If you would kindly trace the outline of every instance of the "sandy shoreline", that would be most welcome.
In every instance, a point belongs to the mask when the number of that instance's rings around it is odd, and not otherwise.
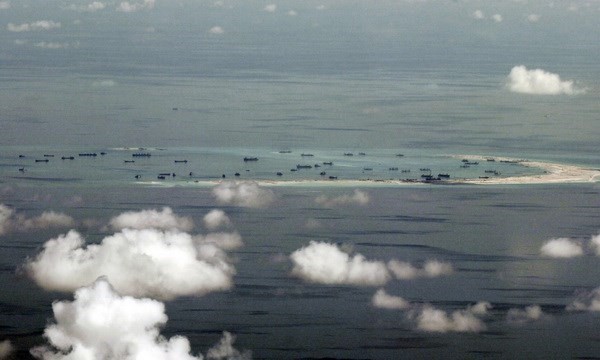
[[[421,186],[430,184],[441,185],[510,185],[580,183],[600,182],[600,169],[595,169],[572,165],[537,161],[533,161],[511,158],[467,155],[453,155],[453,157],[475,161],[499,161],[515,163],[527,167],[542,169],[544,174],[503,177],[496,176],[485,178],[452,179],[428,182],[421,181],[393,180],[356,179],[352,180],[315,180],[311,179],[301,180],[267,180],[263,179],[245,180],[254,182],[261,186],[270,187],[291,187],[295,186],[302,187],[308,186],[321,187],[385,187],[408,186]],[[226,180],[199,180],[176,184],[153,181],[149,182],[140,182],[140,184],[155,186],[183,186],[188,185],[212,187]]]

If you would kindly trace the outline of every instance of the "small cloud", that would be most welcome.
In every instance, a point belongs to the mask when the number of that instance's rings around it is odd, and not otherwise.
[[[277,8],[277,5],[275,4],[268,4],[270,5],[266,5],[263,10],[267,12],[272,13],[276,12]]]
[[[178,216],[173,213],[172,209],[168,207],[165,207],[160,211],[152,209],[148,210],[125,212],[113,218],[109,221],[109,225],[112,230],[118,231],[126,228],[135,229],[151,229],[174,230],[189,231],[193,229],[194,224],[191,218]]]
[[[107,79],[105,80],[98,80],[93,82],[92,85],[92,86],[97,87],[112,87],[118,84],[113,80],[111,79]]]
[[[0,1],[0,10],[5,10],[10,8],[11,6],[10,1]]]
[[[65,214],[52,211],[47,211],[36,217],[28,218],[21,214],[17,214],[15,210],[3,204],[0,204],[0,236],[13,231],[24,231],[39,230],[59,227],[71,227],[75,225],[75,222],[73,218]]]
[[[451,313],[450,315],[443,310],[437,309],[430,305],[426,305],[415,311],[409,312],[409,317],[417,322],[417,329],[426,332],[437,332],[441,333],[452,332],[479,332],[486,329],[484,322],[476,316],[480,315],[473,312],[471,307],[464,310],[458,310]]]
[[[594,249],[597,256],[600,256],[600,234],[594,236],[592,236],[590,242],[590,246]]]
[[[555,95],[564,94],[573,95],[585,92],[585,90],[575,88],[573,81],[564,81],[557,75],[540,69],[528,70],[524,65],[512,67],[508,80],[508,87],[512,92],[539,95]]]
[[[410,263],[396,260],[392,260],[388,262],[387,266],[391,273],[399,280],[409,280],[422,277],[432,278],[441,276],[453,274],[453,268],[451,264],[434,260],[430,260],[426,261],[422,269],[418,269],[411,264]]]
[[[121,12],[130,13],[135,12],[146,9],[149,10],[153,9],[155,5],[155,0],[143,0],[143,2],[133,3],[126,1],[121,2],[116,9],[117,11]]]
[[[530,22],[534,23],[539,21],[541,17],[540,15],[536,14],[531,14],[527,16],[527,20]]]
[[[248,181],[243,181],[239,182],[233,181],[220,182],[222,183],[213,188],[212,192],[219,203],[237,206],[255,208],[260,208],[269,205],[275,201],[276,197],[272,191],[259,186],[256,182]]]
[[[106,8],[106,4],[102,2],[98,1],[93,1],[93,2],[86,5],[77,5],[73,4],[68,7],[68,9],[76,11],[85,12],[94,12],[98,11],[103,10]]]
[[[213,230],[225,226],[231,226],[231,221],[224,211],[217,209],[213,209],[203,217],[204,224],[209,230]]]
[[[207,235],[203,236],[194,236],[194,241],[200,244],[205,244],[212,245],[220,249],[225,250],[233,250],[239,248],[243,246],[243,242],[241,236],[236,232],[230,233],[222,232],[217,233],[211,233]]]
[[[556,239],[552,239],[544,243],[540,250],[542,255],[555,258],[570,258],[580,256],[582,256],[584,253],[582,245],[578,242],[567,238],[558,238]]]
[[[471,15],[474,19],[481,20],[485,19],[486,18],[484,12],[480,10],[475,10]]]
[[[225,33],[223,32],[225,32],[223,28],[219,26],[215,26],[209,29],[209,33],[215,35],[220,35]]]
[[[352,195],[343,195],[336,197],[329,198],[329,197],[323,195],[316,198],[315,201],[318,204],[325,207],[334,207],[352,205],[358,205],[363,206],[368,204],[370,200],[369,194],[361,190],[355,189]]]
[[[600,286],[588,292],[583,292],[579,293],[575,300],[568,304],[566,308],[567,311],[587,311],[596,312],[600,311]]]
[[[26,44],[29,42],[26,40],[21,39],[17,39],[13,42],[17,45],[21,46]]]
[[[295,10],[291,10],[287,12],[287,15],[290,16],[297,16],[298,14]]]
[[[352,256],[340,249],[337,245],[328,243],[311,241],[309,245],[294,252],[289,256],[294,265],[291,274],[309,282],[331,285],[345,285],[378,286],[385,284],[390,277],[387,269],[385,263],[378,261],[368,261],[362,254],[356,254]]]
[[[14,347],[10,341],[11,340],[4,340],[0,342],[0,360],[9,359],[10,359],[13,354],[15,350]]]
[[[374,307],[379,308],[394,310],[405,310],[410,307],[410,303],[401,297],[395,296],[390,295],[386,293],[384,289],[379,289],[374,295],[371,302]]]
[[[39,48],[46,49],[66,49],[72,46],[68,43],[48,42],[39,42],[34,44],[34,46]]]
[[[495,15],[491,15],[493,16],[491,17],[494,22],[499,23],[503,21],[503,16],[500,14],[493,14]]]
[[[136,298],[120,295],[105,278],[100,278],[91,285],[76,290],[73,301],[56,301],[52,306],[55,323],[49,324],[43,334],[49,345],[34,347],[30,352],[37,359],[86,359],[117,358],[140,359],[155,358],[155,354],[160,354],[160,358],[199,360],[204,358],[201,353],[196,357],[190,353],[190,342],[185,336],[174,336],[168,339],[159,333],[168,321],[164,303],[148,298]],[[242,353],[233,348],[234,337],[229,332],[224,332],[222,340],[214,347],[208,350],[207,359],[250,359],[251,354],[247,352]]]
[[[544,315],[543,311],[539,305],[532,305],[522,309],[512,308],[508,310],[507,317],[507,322],[514,324],[521,324],[536,321],[541,319]]]
[[[41,20],[36,22],[19,24],[17,25],[10,22],[7,26],[7,30],[11,32],[19,32],[40,31],[45,31],[54,29],[62,27],[60,22],[56,22],[49,20]]]

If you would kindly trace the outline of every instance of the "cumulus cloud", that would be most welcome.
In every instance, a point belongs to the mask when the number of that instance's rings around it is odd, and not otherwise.
[[[427,332],[437,332],[441,333],[452,332],[479,332],[486,329],[484,322],[478,317],[478,313],[471,311],[478,306],[470,307],[465,310],[457,310],[449,314],[443,310],[437,309],[430,305],[425,305],[418,309],[411,311],[408,317],[416,321],[416,329]]]
[[[296,16],[299,14],[294,10],[289,10],[287,13],[288,16]]]
[[[371,302],[374,307],[386,309],[397,310],[404,310],[408,309],[411,305],[410,303],[401,297],[389,295],[384,289],[379,289],[373,296]]]
[[[5,340],[0,342],[0,360],[9,359],[15,350],[10,340]]]
[[[209,33],[215,35],[219,35],[224,34],[225,31],[224,30],[221,26],[213,26],[213,27],[209,29]]]
[[[493,21],[499,23],[503,21],[503,16],[500,14],[493,14],[495,15],[491,15],[493,16],[491,17]]]
[[[200,235],[194,236],[194,240],[201,244],[207,244],[215,246],[220,249],[227,250],[231,250],[239,248],[244,245],[241,237],[239,233],[235,232],[230,233],[222,232],[217,233],[211,233],[204,236]]]
[[[134,229],[126,228],[121,232],[106,237],[98,244],[85,244],[85,239],[75,229],[48,241],[44,244],[43,249],[34,259],[29,259],[24,267],[28,275],[41,287],[47,290],[65,291],[69,292],[93,282],[99,277],[106,276],[118,292],[125,295],[146,296],[162,299],[172,299],[179,296],[202,295],[209,292],[229,289],[232,285],[232,277],[235,273],[235,268],[230,263],[225,252],[213,243],[198,240],[188,234],[177,231],[164,231],[156,229]]]
[[[390,276],[385,263],[378,261],[368,261],[362,254],[356,254],[352,256],[340,249],[337,245],[329,243],[311,241],[309,245],[293,252],[290,257],[294,265],[292,271],[292,275],[296,276],[306,281],[323,284],[333,285],[337,284],[344,285],[379,286],[384,284],[389,280]]]
[[[404,280],[409,280],[421,277],[426,277],[431,278],[445,275],[449,275],[453,273],[453,268],[451,264],[435,260],[427,260],[421,269],[417,268],[410,263],[396,260],[390,260],[387,265],[387,266],[390,271],[397,279]]]
[[[203,220],[205,227],[211,230],[217,229],[217,228],[225,226],[231,226],[231,221],[224,211],[219,209],[213,209],[204,216]]]
[[[71,45],[70,43],[50,42],[38,42],[33,45],[36,47],[44,49],[66,49],[70,47]]]
[[[543,311],[539,305],[533,305],[525,307],[524,309],[511,308],[508,312],[507,317],[507,322],[514,324],[520,324],[540,320],[544,315]]]
[[[83,12],[94,12],[98,11],[103,10],[106,8],[106,4],[103,2],[97,1],[93,1],[93,2],[86,5],[79,5],[73,4],[68,7],[71,10]]]
[[[486,18],[484,12],[480,10],[475,10],[472,14],[473,19],[482,20]]]
[[[566,308],[567,311],[591,311],[595,312],[600,311],[600,287],[592,290],[593,291],[579,293],[575,300],[568,304]]]
[[[41,20],[34,22],[29,23],[17,24],[9,23],[7,26],[7,30],[11,32],[19,32],[38,31],[42,31],[55,29],[61,27],[61,22],[56,22],[49,20]]]
[[[244,207],[258,208],[267,206],[268,205],[275,201],[275,194],[270,190],[259,186],[256,182],[248,181],[243,181],[239,182],[233,181],[225,181],[214,187],[212,191],[218,202],[222,204],[227,204]]]
[[[548,72],[541,69],[528,70],[525,66],[521,65],[512,68],[508,78],[508,87],[512,92],[539,95],[556,95],[563,94],[574,95],[585,91],[582,89],[575,89],[573,81],[568,80],[562,81],[559,75]]]
[[[275,4],[268,4],[270,5],[266,5],[263,10],[270,13],[274,13],[277,9],[277,5]]]
[[[116,85],[117,84],[114,80],[110,79],[106,79],[108,80],[98,80],[93,82],[92,85],[92,86],[97,87],[112,87]]]
[[[28,218],[21,214],[17,214],[15,210],[3,204],[0,204],[0,236],[12,231],[25,231],[45,229],[57,227],[71,227],[75,225],[75,222],[73,218],[65,214],[52,211],[47,211],[36,217]]]
[[[577,241],[566,238],[555,238],[557,239],[552,239],[544,243],[540,250],[542,255],[555,258],[570,258],[580,256],[582,256],[584,253],[582,245]]]
[[[590,245],[595,252],[597,256],[600,256],[600,234],[594,236],[592,236],[590,241]]]
[[[189,340],[182,336],[174,336],[168,339],[160,334],[160,330],[167,322],[164,303],[146,298],[140,299],[128,296],[122,296],[115,291],[106,279],[101,278],[89,286],[78,289],[75,293],[73,301],[59,301],[52,304],[55,323],[48,325],[43,333],[49,344],[33,348],[30,352],[35,358],[47,360],[74,359],[168,359],[203,360],[202,353],[195,356],[191,352]],[[208,351],[213,355],[207,359],[250,359],[250,353],[241,353],[232,347],[233,337],[228,333],[224,333],[224,337],[216,347]]]
[[[315,199],[315,202],[320,205],[326,207],[333,207],[351,205],[358,205],[363,206],[368,204],[370,200],[369,194],[360,190],[356,189],[351,196],[346,194],[336,197],[328,197],[324,195],[320,196]]]
[[[149,10],[154,8],[155,2],[155,0],[143,0],[143,2],[131,3],[128,1],[124,1],[120,3],[119,4],[116,9],[117,11],[122,12],[128,13],[135,12],[142,10],[147,9]]]
[[[178,216],[173,213],[172,209],[168,207],[164,207],[161,211],[151,209],[139,211],[132,211],[123,213],[113,218],[109,222],[110,228],[116,231],[127,228],[136,229],[147,229],[149,228],[167,230],[174,230],[189,231],[193,229],[194,224],[191,218]]]
[[[540,20],[541,16],[537,14],[529,14],[527,18],[528,21],[534,23],[534,22],[538,22]]]

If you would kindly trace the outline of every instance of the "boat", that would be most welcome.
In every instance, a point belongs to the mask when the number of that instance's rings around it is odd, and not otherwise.
[[[290,150],[282,150],[278,152],[281,154],[287,154],[293,152]]]
[[[165,177],[166,176],[160,175],[156,178],[160,180],[164,180],[167,178]]]
[[[239,171],[238,173],[237,171],[234,175],[234,176],[239,177],[240,175]]]
[[[310,153],[302,153],[301,156],[304,157],[313,157],[314,155]]]
[[[52,154],[45,154],[42,156],[47,157],[54,157],[54,155]]]
[[[320,172],[321,177],[322,176],[325,176],[327,174],[325,173],[327,172],[324,171]]]
[[[441,178],[449,178],[450,176],[449,174],[445,173],[442,173],[438,174],[438,177]]]
[[[399,170],[398,167],[391,167],[387,170],[392,171],[398,171]]]
[[[149,153],[135,153],[131,155],[134,157],[149,157],[152,155]]]
[[[66,157],[68,156],[64,156],[60,158],[63,160],[74,160],[74,156],[70,156]]]
[[[38,162],[47,162],[45,163],[49,162],[49,159],[37,159],[35,160],[36,164]]]
[[[136,180],[137,179],[140,179],[141,177],[141,175],[135,175]]]
[[[321,164],[331,166],[333,165],[333,162],[324,162]]]
[[[189,162],[185,159],[186,160],[174,160],[175,163],[185,163]]]
[[[244,157],[243,160],[245,162],[251,162],[258,161],[258,158],[256,157]]]
[[[310,169],[313,167],[310,165],[305,165],[297,164],[296,167],[296,169]]]
[[[124,160],[124,163],[133,163],[136,161],[132,160]]]
[[[336,180],[337,178],[337,176],[329,176],[329,179],[332,180]]]
[[[366,156],[366,153],[362,152],[359,152],[358,155],[361,156]]]
[[[355,154],[351,153],[344,153],[344,156],[352,156]]]
[[[283,173],[281,172],[277,172],[276,175],[279,176],[283,176]]]
[[[95,157],[98,155],[95,153],[79,153],[81,154],[77,154],[81,157]]]

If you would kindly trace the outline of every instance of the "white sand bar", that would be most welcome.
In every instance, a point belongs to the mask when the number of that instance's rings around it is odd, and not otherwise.
[[[600,181],[600,169],[594,169],[571,165],[546,162],[523,160],[510,158],[490,157],[467,155],[458,155],[454,157],[467,159],[471,160],[484,161],[491,159],[495,161],[502,161],[515,162],[522,166],[539,168],[544,170],[544,174],[534,175],[529,175],[510,177],[497,177],[466,179],[457,182],[468,184],[479,184],[483,185],[487,184],[494,185],[505,184],[509,185],[512,184],[516,185],[521,184],[547,184],[570,183],[579,183],[596,182]]]

